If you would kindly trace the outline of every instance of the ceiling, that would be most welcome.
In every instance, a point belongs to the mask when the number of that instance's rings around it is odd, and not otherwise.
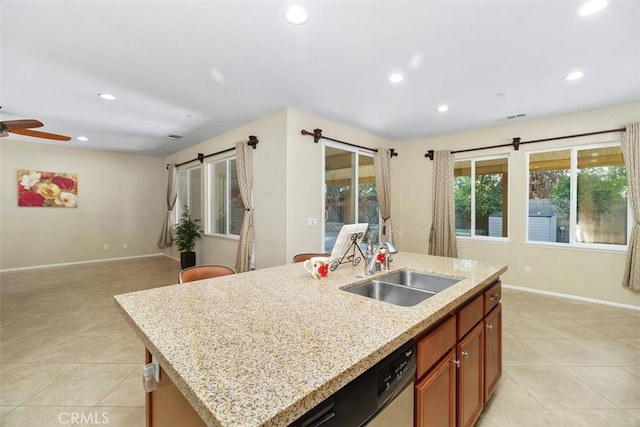
[[[56,1],[2,0],[0,12],[1,32],[0,120],[35,118],[46,124],[39,130],[72,136],[71,142],[61,143],[19,136],[13,139],[161,156],[168,155],[284,108],[289,107],[337,121],[399,142],[640,100],[640,0],[615,0],[601,13],[583,18],[577,14],[582,1],[454,1],[301,1],[310,14],[306,25],[291,25],[282,18],[288,1]],[[562,77],[572,70],[583,70],[586,78],[566,83]],[[391,84],[387,77],[396,70],[405,74],[404,82]],[[107,92],[118,98],[111,102],[100,99],[96,94]],[[441,103],[451,106],[445,114],[435,111]],[[184,136],[176,142],[165,138],[168,133]],[[90,139],[84,142],[75,139],[82,134]],[[505,119],[523,113],[525,117]]]

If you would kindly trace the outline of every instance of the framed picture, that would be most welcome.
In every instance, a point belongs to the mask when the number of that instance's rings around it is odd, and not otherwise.
[[[23,207],[46,207],[77,208],[78,183],[78,175],[71,173],[48,172],[32,170],[18,170],[17,178],[18,182],[18,206]]]
[[[345,255],[351,248],[354,243],[356,244],[357,250],[354,247],[354,251],[360,251],[359,246],[366,233],[368,227],[368,223],[360,223],[358,224],[347,224],[342,227],[338,235],[330,258],[332,262],[343,259]]]

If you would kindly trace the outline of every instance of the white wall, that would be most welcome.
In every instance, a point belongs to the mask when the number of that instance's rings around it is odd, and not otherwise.
[[[508,148],[479,151],[473,154],[478,156],[509,152],[511,170],[509,210],[510,214],[509,243],[487,243],[458,239],[458,257],[508,264],[510,270],[502,277],[505,283],[529,288],[640,306],[640,293],[634,293],[621,286],[626,253],[588,251],[568,248],[551,248],[538,245],[525,244],[525,231],[527,191],[527,152],[559,147],[620,140],[620,133],[602,135],[555,141],[521,146],[519,152]],[[510,143],[513,137],[521,137],[523,141],[618,128],[628,123],[640,121],[640,103],[632,103],[573,114],[523,122],[469,132],[424,139],[401,146],[401,156],[392,163],[392,199],[394,227],[403,233],[402,237],[395,236],[400,250],[423,253],[428,252],[428,233],[432,217],[432,162],[423,157],[427,150],[454,150],[483,146]],[[524,274],[524,265],[531,266],[531,274]]]
[[[163,160],[158,158],[19,141],[4,138],[0,141],[1,187],[0,225],[0,269],[6,269],[113,258],[156,254],[160,252],[156,246],[164,212],[162,200],[166,185]],[[78,208],[53,208],[17,207],[17,173],[19,169],[74,173],[78,174]],[[102,249],[105,244],[109,245],[109,250]],[[122,249],[122,243],[127,243],[128,247]]]
[[[296,253],[323,251],[323,244],[321,240],[321,233],[323,224],[322,199],[323,184],[322,177],[322,142],[314,143],[313,137],[301,135],[302,128],[312,133],[315,128],[322,129],[322,134],[331,138],[370,148],[399,148],[399,143],[395,145],[390,141],[343,124],[288,108],[287,126],[287,262],[291,260]],[[318,220],[316,226],[308,226],[308,218],[314,218]],[[400,157],[404,155],[403,150],[399,149]],[[394,157],[392,163],[396,161],[399,157]]]
[[[197,157],[197,153],[209,154],[234,147],[237,141],[247,141],[250,135],[254,135],[260,140],[253,154],[254,174],[254,216],[256,251],[256,267],[261,268],[284,264],[286,257],[286,140],[286,110],[282,110],[194,146],[188,148],[166,158],[164,163],[181,163]],[[196,243],[197,264],[217,263],[235,266],[238,239],[210,235],[206,235]],[[164,252],[175,257],[179,257],[178,249],[174,246]],[[204,200],[205,185],[202,185],[202,195]],[[196,163],[184,166],[190,167]]]

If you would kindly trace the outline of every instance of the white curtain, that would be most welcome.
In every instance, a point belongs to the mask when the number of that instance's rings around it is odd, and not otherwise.
[[[178,182],[178,171],[176,165],[168,165],[167,202],[167,210],[159,239],[157,245],[160,249],[172,246],[174,240],[173,235],[172,212],[176,203]]]
[[[454,183],[454,155],[449,151],[437,151],[434,153],[433,170],[433,187],[432,192],[433,216],[429,239],[429,254],[433,255],[457,258],[457,251],[455,229],[455,206]]]
[[[253,185],[253,148],[244,141],[236,143],[236,167],[241,198],[245,208],[245,212],[242,224],[237,252],[235,269],[238,273],[248,271],[255,267],[254,231],[253,218],[252,193]]]
[[[392,242],[390,190],[390,156],[388,150],[379,149],[374,155],[374,168],[379,207],[381,217],[383,222],[382,225],[381,242]]]
[[[622,285],[629,288],[634,291],[640,292],[640,123],[626,124],[626,130],[622,136],[621,146],[627,173],[628,183],[628,200],[630,204],[632,213],[634,219],[628,245],[628,251]]]

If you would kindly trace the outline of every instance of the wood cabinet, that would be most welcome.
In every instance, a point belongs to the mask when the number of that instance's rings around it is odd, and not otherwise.
[[[455,411],[456,407],[456,352],[452,348],[439,363],[418,384],[415,391],[417,406],[416,404],[415,419],[416,425],[422,426],[439,427],[454,427],[455,423],[456,415]]]
[[[417,338],[417,380],[415,388],[415,427],[432,426],[450,426],[466,427],[474,425],[481,413],[501,375],[502,367],[502,348],[501,283],[497,281],[468,300],[465,304],[442,323]]]

